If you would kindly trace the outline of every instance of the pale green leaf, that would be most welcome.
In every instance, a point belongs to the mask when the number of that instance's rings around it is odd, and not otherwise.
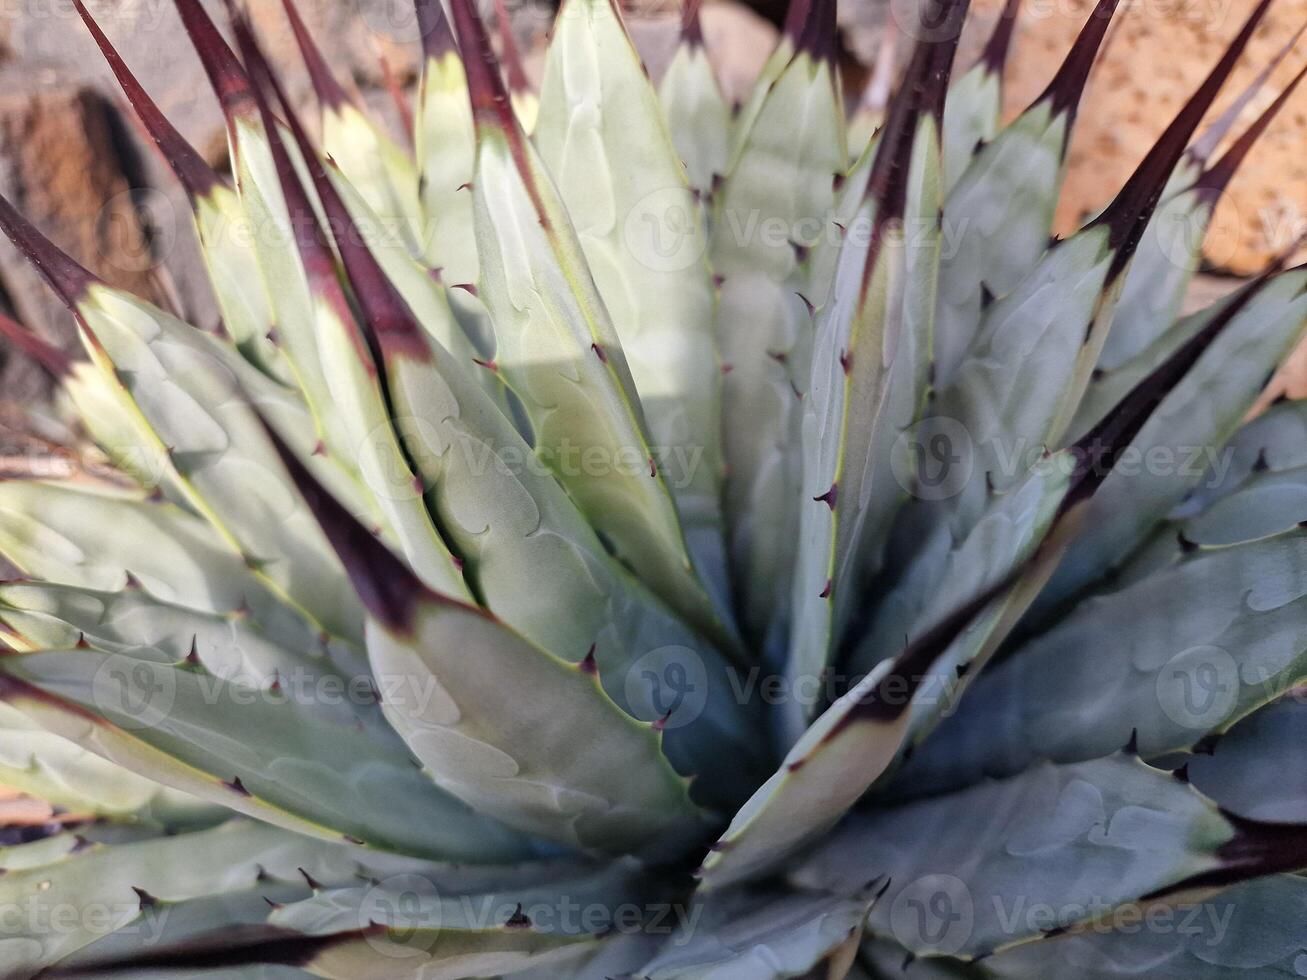
[[[956,185],[981,147],[994,139],[1000,129],[1003,91],[1001,67],[997,73],[990,64],[982,59],[950,85],[943,115],[941,168],[943,176],[943,189],[946,194]]]
[[[353,104],[346,102],[336,107],[326,106],[323,111],[321,148],[324,155],[332,160],[349,183],[391,235],[405,243],[414,257],[424,255],[423,224],[423,206],[419,196],[419,173],[412,156]]]
[[[286,383],[293,383],[293,376],[269,336],[274,327],[272,302],[260,273],[252,231],[237,195],[225,185],[216,185],[207,194],[193,199],[194,218],[205,265],[222,318],[223,328],[233,343],[246,359],[270,376]]]
[[[802,53],[780,66],[739,149],[738,160],[716,197],[709,254],[715,272],[723,278],[718,308],[718,340],[723,362],[723,446],[728,467],[724,503],[728,532],[728,550],[742,626],[750,642],[775,654],[789,638],[792,546],[799,530],[801,392],[807,388],[812,356],[812,306],[826,299],[815,291],[818,278],[806,252],[839,231],[833,217],[835,177],[848,170],[842,111],[831,64]],[[823,286],[830,275],[830,262],[821,267]]]
[[[716,178],[726,172],[732,129],[731,112],[722,94],[704,45],[682,38],[660,84],[659,95],[675,148],[686,169],[690,186],[700,195],[706,197],[711,193]]]
[[[93,845],[55,864],[13,870],[0,879],[0,905],[13,910],[31,909],[32,915],[17,915],[0,938],[0,958],[10,970],[36,971],[116,933],[133,938],[139,950],[157,941],[164,934],[172,903],[254,889],[263,872],[275,879],[303,881],[298,868],[326,881],[346,880],[360,868],[355,853],[346,847],[327,845],[252,822],[234,821],[211,830],[108,847]],[[140,889],[163,904],[149,907],[135,889]]]
[[[277,469],[246,400],[252,395],[307,460],[313,458],[313,432],[301,408],[299,425],[289,424],[286,414],[296,408],[270,380],[257,387],[259,375],[220,343],[127,293],[96,285],[77,306],[95,342],[93,354],[110,362],[140,412],[142,436],[165,448],[190,503],[205,514],[279,593],[335,635],[355,636],[361,613],[344,575],[308,516],[295,514],[293,494],[277,476]],[[351,481],[332,459],[314,465],[339,490]]]
[[[770,766],[754,707],[735,693],[744,685],[722,656],[610,556],[577,507],[509,421],[448,354],[434,345],[426,358],[388,353],[385,362],[397,428],[429,489],[427,499],[449,541],[464,561],[467,581],[488,608],[527,639],[564,660],[579,662],[591,649],[603,689],[628,713],[649,723],[670,712],[663,747],[680,772],[700,774],[697,790],[715,805],[730,807],[746,797]]]
[[[16,708],[0,702],[0,782],[6,787],[63,808],[68,812],[111,818],[132,816],[155,806],[179,808],[198,812],[209,807],[194,799],[101,758],[80,745],[45,730]]]
[[[800,977],[844,978],[851,965],[862,935],[862,923],[870,903],[868,898],[842,898],[819,893],[809,894],[769,895],[762,894],[710,899],[702,921],[683,936],[677,934],[656,957],[634,975],[651,980],[781,980]],[[715,910],[713,903],[724,906]]]
[[[69,484],[16,481],[0,483],[0,553],[30,576],[52,583],[105,592],[119,592],[135,581],[155,600],[221,617],[247,613],[262,632],[290,649],[309,650],[320,642],[317,631],[289,607],[283,604],[206,522],[174,505],[153,501],[139,493]],[[355,632],[361,637],[361,621]]]
[[[480,127],[475,199],[475,221],[482,266],[481,294],[495,321],[498,368],[522,403],[534,429],[534,447],[596,528],[610,541],[619,557],[653,590],[684,615],[725,642],[730,641],[691,565],[672,496],[651,450],[645,422],[621,343],[595,284],[564,206],[543,166],[518,129],[504,130],[496,119]]]
[[[1138,247],[1118,303],[1111,329],[1098,363],[1099,370],[1114,371],[1152,346],[1177,320],[1190,282],[1199,265],[1207,231],[1216,203],[1210,190],[1199,187],[1179,191],[1164,198],[1151,219]]]
[[[1295,875],[1278,875],[1233,886],[1211,897],[1121,909],[1093,928],[1011,949],[982,962],[980,975],[998,980],[1043,980],[1051,976],[1074,976],[1080,980],[1121,980],[1140,977],[1149,980],[1237,980],[1244,977],[1266,980],[1301,977],[1307,954],[1307,880]],[[926,980],[914,970],[908,970],[909,980]]]
[[[893,134],[879,152],[905,154],[894,166],[903,168],[903,216],[878,214],[876,203],[866,203],[851,227],[866,243],[844,246],[829,301],[816,318],[811,374],[802,404],[799,554],[794,574],[791,648],[788,670],[792,678],[820,676],[853,610],[862,598],[867,570],[877,568],[891,519],[906,496],[914,461],[901,462],[903,437],[920,417],[926,399],[939,258],[938,218],[940,199],[938,119],[927,112],[912,131]],[[888,168],[876,167],[873,179]]]
[[[1046,251],[1063,172],[1063,160],[1070,121],[1065,112],[1055,112],[1050,101],[1040,100],[1008,126],[973,157],[944,202],[942,229],[945,239],[942,255],[936,327],[937,382],[943,387],[954,379],[977,336],[985,310],[985,291],[1000,298],[1013,291],[1036,266]]]
[[[721,512],[720,373],[713,328],[714,292],[707,261],[703,216],[667,130],[657,97],[612,0],[568,0],[561,12],[550,44],[534,141],[543,162],[553,176],[600,295],[620,339],[644,413],[654,459],[675,500],[690,557],[724,615],[729,616],[730,604]]]
[[[1227,811],[1252,820],[1285,824],[1307,824],[1307,783],[1299,762],[1301,749],[1307,734],[1307,709],[1303,702],[1303,688],[1295,688],[1287,696],[1260,709],[1242,720],[1187,760],[1186,771],[1193,786],[1212,799]]]
[[[687,784],[666,761],[655,728],[626,716],[604,692],[587,666],[568,663],[534,646],[484,612],[431,596],[418,596],[407,624],[370,621],[368,647],[375,675],[400,681],[393,696],[383,698],[383,712],[440,786],[478,810],[495,816],[510,825],[584,849],[613,852],[655,849],[672,852],[701,827],[698,811],[689,798]]]
[[[1172,523],[1180,523],[1185,540],[1204,545],[1232,544],[1287,531],[1307,518],[1307,401],[1284,401],[1270,407],[1267,411],[1243,426],[1212,460],[1201,482],[1169,516]]]
[[[1164,518],[1202,478],[1211,459],[1203,456],[1228,440],[1262,389],[1267,376],[1296,344],[1307,322],[1307,268],[1300,268],[1247,285],[1236,300],[1245,304],[1185,378],[1157,408],[1094,497],[1086,517],[1094,532],[1075,542],[1034,612],[1041,615],[1100,579]]]
[[[393,738],[325,718],[313,706],[298,703],[279,690],[219,678],[202,669],[89,650],[77,650],[6,657],[0,688],[6,701],[46,728],[123,767],[199,797],[295,831],[328,840],[357,840],[379,849],[443,859],[492,862],[528,855],[532,846],[522,838],[471,811],[429,782]],[[314,697],[348,704],[360,713],[369,709],[375,692],[356,684],[317,690]],[[383,700],[403,679],[390,683],[385,677],[376,679]]]
[[[855,894],[873,880],[889,878],[888,888],[869,913],[869,931],[894,939],[913,953],[975,957],[1017,942],[1039,938],[1045,931],[1087,923],[1120,906],[1222,867],[1221,848],[1236,837],[1236,831],[1211,803],[1168,775],[1129,758],[1118,756],[1067,767],[1042,764],[1013,779],[983,783],[962,792],[860,815],[848,821],[790,875],[795,884]]]
[[[639,885],[647,883],[633,862],[618,862],[582,878],[564,878],[535,886],[474,894],[447,894],[439,877],[432,883],[412,875],[397,875],[377,885],[327,891],[271,913],[269,925],[328,940],[328,944],[304,966],[315,975],[339,980],[406,978],[418,974],[428,979],[496,976],[531,968],[553,971],[556,977],[598,944],[603,935],[617,926],[617,909],[640,901]],[[363,937],[348,936],[370,923],[382,927]],[[329,941],[338,934],[343,941]]]
[[[894,787],[898,792],[920,793],[974,782],[986,776],[1018,772],[1041,758],[1069,762],[1106,756],[1132,741],[1146,757],[1188,748],[1286,691],[1307,674],[1307,538],[1296,528],[1279,536],[1226,548],[1203,548],[1123,589],[1086,600],[1060,624],[1022,646],[976,682],[975,688],[911,760]]]

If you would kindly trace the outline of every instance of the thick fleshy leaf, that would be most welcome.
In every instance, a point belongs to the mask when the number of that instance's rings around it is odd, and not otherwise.
[[[789,0],[784,25],[776,46],[765,60],[746,99],[735,109],[725,176],[735,171],[755,123],[774,85],[789,66],[799,47],[806,23],[812,18],[814,0]]]
[[[1007,950],[978,964],[981,976],[1002,980],[1040,980],[1052,976],[1074,976],[1080,980],[1121,980],[1146,977],[1150,980],[1237,980],[1243,978],[1299,977],[1307,949],[1307,880],[1295,875],[1278,875],[1230,887],[1211,897],[1122,908],[1095,927]],[[909,980],[925,980],[925,975],[909,968]]]
[[[675,854],[689,836],[702,830],[702,815],[688,795],[688,780],[678,775],[661,751],[661,723],[642,723],[623,712],[598,683],[592,658],[573,664],[537,647],[487,612],[429,591],[408,568],[350,516],[278,441],[285,463],[308,508],[330,538],[368,610],[368,653],[375,677],[397,679],[394,694],[382,694],[382,711],[437,783],[462,801],[513,826],[584,849],[611,852],[646,850]]]
[[[1264,386],[1265,379],[1296,344],[1307,321],[1307,266],[1251,282],[1235,297],[1217,305],[1195,323],[1185,324],[1186,332],[1198,326],[1194,336],[1224,322],[1223,333],[1201,357],[1187,378],[1170,394],[1130,446],[1130,465],[1115,470],[1096,496],[1087,518],[1095,532],[1076,542],[1032,614],[1038,619],[1098,580],[1127,555],[1203,477],[1215,451],[1230,438]]]
[[[273,338],[301,390],[311,413],[314,431],[311,435],[342,461],[351,458],[352,448],[342,439],[339,414],[322,368],[314,332],[314,307],[307,276],[293,248],[296,233],[282,195],[278,175],[248,77],[198,0],[174,0],[180,15],[226,117],[230,157],[246,225],[251,230],[254,255],[271,304]]]
[[[816,719],[791,748],[782,765],[739,812],[706,859],[702,869],[705,886],[718,887],[761,874],[833,826],[886,771],[929,730],[950,699],[958,697],[967,671],[984,663],[1024,609],[1061,552],[1060,535],[1054,535],[1041,553],[1028,557],[923,630],[897,657],[887,658]],[[1063,480],[1051,511],[1065,497],[1066,484]]]
[[[154,980],[187,980],[197,974],[189,968],[150,969],[135,966],[146,953],[171,948],[196,936],[220,930],[229,937],[266,921],[271,903],[285,903],[300,900],[313,893],[301,875],[298,881],[262,881],[256,888],[231,891],[175,902],[159,902],[137,920],[92,942],[47,971],[47,976],[83,978],[114,973],[104,968],[106,963],[127,961],[119,975],[138,971]],[[203,970],[204,980],[307,980],[313,975],[296,967],[261,965],[242,967],[231,966]],[[143,926],[148,922],[155,927],[147,931]]]
[[[943,225],[945,244],[942,255],[935,344],[936,381],[941,387],[953,382],[979,335],[991,298],[1008,296],[1039,265],[1047,249],[1077,107],[1095,57],[1119,0],[1099,0],[1066,60],[1044,94],[1023,113],[977,151],[952,187],[944,206]],[[1070,316],[1070,297],[1059,291],[1062,315]],[[1035,327],[1025,326],[1026,333],[1035,333]]]
[[[22,649],[28,652],[89,647],[112,654],[167,664],[186,662],[226,681],[260,689],[275,687],[289,698],[340,724],[370,724],[389,736],[365,701],[361,707],[347,698],[322,697],[323,690],[339,690],[362,683],[368,667],[354,651],[304,636],[302,646],[269,637],[242,608],[227,614],[204,613],[159,600],[134,583],[121,591],[109,592],[38,582],[0,584],[0,619],[25,641]]]
[[[723,435],[727,472],[724,503],[728,532],[728,549],[742,628],[751,643],[778,661],[789,634],[793,547],[798,531],[800,393],[807,389],[812,348],[813,307],[825,299],[815,293],[810,251],[838,229],[832,218],[835,178],[848,170],[841,102],[824,32],[834,32],[834,11],[823,0],[803,36],[806,40],[777,74],[741,147],[737,163],[716,196],[709,257],[722,282],[718,314],[718,339],[723,361]]]
[[[6,872],[56,864],[79,852],[79,835],[70,831],[63,831],[47,836],[0,848],[0,867]],[[158,835],[148,831],[142,833],[141,839],[148,839]],[[124,842],[119,838],[118,843]]]
[[[1019,771],[1041,758],[1069,762],[1106,756],[1131,741],[1145,757],[1186,749],[1289,689],[1304,675],[1307,637],[1307,537],[1296,529],[1275,537],[1226,548],[1204,548],[1122,590],[1088,599],[1060,624],[1016,650],[1006,661],[977,680],[975,689],[909,763],[894,787],[898,792],[925,793]]]
[[[7,968],[24,974],[55,963],[83,948],[109,950],[116,943],[141,950],[161,941],[177,924],[169,922],[187,900],[234,896],[263,887],[267,894],[288,898],[308,891],[304,876],[330,883],[347,883],[366,868],[367,854],[357,849],[315,841],[252,822],[233,821],[211,830],[108,846],[85,843],[59,862],[10,870],[0,882],[0,900],[6,908],[38,910],[37,917],[15,916],[0,941],[0,957]],[[259,899],[265,916],[268,904]]]
[[[850,673],[857,678],[869,672],[877,663],[898,652],[906,637],[912,636],[991,584],[999,581],[1031,556],[1035,547],[1043,540],[1069,487],[1068,457],[1050,457],[1018,486],[993,498],[980,519],[965,535],[958,538],[947,524],[932,525],[929,538],[917,538],[914,552],[891,590],[883,596],[875,611],[865,624],[848,661]]]
[[[475,237],[472,226],[471,180],[475,166],[475,135],[465,69],[451,28],[440,0],[415,0],[416,16],[423,43],[424,61],[419,88],[415,140],[425,221],[424,236],[427,260],[453,281],[471,283],[477,280]]]
[[[862,600],[865,571],[875,569],[891,517],[906,496],[906,480],[892,458],[925,405],[939,259],[940,159],[940,116],[949,70],[968,3],[959,1],[941,12],[943,41],[924,40],[917,48],[900,95],[891,106],[869,177],[868,195],[851,228],[862,241],[844,244],[830,297],[815,319],[809,380],[801,386],[801,479],[798,554],[793,582],[793,623],[787,672],[792,680],[817,677],[824,671],[854,604]]]
[[[913,953],[973,958],[1053,931],[1090,923],[1115,907],[1246,866],[1243,851],[1256,851],[1271,836],[1264,825],[1233,825],[1209,802],[1179,780],[1128,757],[1116,756],[1071,766],[1039,765],[1012,779],[983,783],[962,792],[854,817],[790,875],[797,885],[854,893],[873,879],[889,877],[888,889],[869,914],[870,931],[896,940]],[[1284,853],[1290,865],[1304,857]]]
[[[1118,591],[1183,562],[1197,545],[1217,547],[1241,544],[1291,531],[1307,517],[1307,509],[1298,488],[1304,477],[1302,470],[1290,470],[1279,473],[1267,473],[1264,482],[1258,472],[1249,473],[1247,502],[1258,509],[1243,507],[1245,500],[1237,490],[1232,489],[1229,499],[1218,500],[1209,512],[1191,506],[1202,499],[1199,495],[1177,508],[1166,521],[1158,525],[1133,552],[1080,601],[1097,594]],[[1229,465],[1228,449],[1217,455],[1217,461],[1199,489],[1220,483],[1220,474]]]
[[[424,235],[426,262],[439,271],[444,282],[453,286],[479,283],[478,251],[473,222],[473,179],[476,155],[476,140],[465,69],[440,0],[415,0],[417,18],[422,37],[425,57],[419,89],[416,134],[416,151],[425,224]],[[453,288],[449,295],[450,304],[469,336],[492,337],[489,314],[473,291]]]
[[[321,107],[322,151],[332,160],[386,228],[393,229],[407,245],[414,257],[424,255],[423,226],[423,208],[419,194],[419,173],[413,157],[367,116],[339,84],[299,15],[293,0],[282,1]]]
[[[423,343],[414,325],[405,335],[390,329],[379,342],[395,419],[408,452],[428,486],[427,499],[447,539],[465,562],[464,571],[474,592],[494,614],[533,643],[572,663],[591,657],[603,689],[632,716],[651,723],[667,716],[663,747],[680,772],[702,776],[696,788],[711,805],[731,808],[747,795],[769,766],[754,707],[737,693],[742,684],[722,655],[613,559],[571,499],[513,426],[452,358],[435,343]],[[407,316],[390,303],[392,328]]]
[[[1153,216],[1141,241],[1116,310],[1111,331],[1098,362],[1098,372],[1111,372],[1129,365],[1131,359],[1144,352],[1175,323],[1189,284],[1200,262],[1206,232],[1216,205],[1216,198],[1201,188],[1188,187],[1164,199]]]
[[[950,86],[943,110],[941,166],[944,193],[950,191],[956,184],[982,145],[994,140],[1000,128],[1003,105],[1003,74],[1020,10],[1019,0],[1006,0],[993,31],[976,63]]]
[[[844,898],[821,894],[758,894],[709,899],[702,918],[693,929],[674,936],[659,955],[633,974],[648,980],[725,980],[737,977],[752,980],[781,980],[792,977],[843,978],[852,964],[862,933],[862,925],[872,898]]]
[[[1115,305],[1136,248],[1167,179],[1203,114],[1210,106],[1268,8],[1268,0],[1262,0],[1197,92],[1188,100],[1108,208],[1075,236],[1054,245],[1015,289],[988,305],[979,331],[951,384],[940,392],[938,414],[960,424],[969,444],[951,451],[975,454],[954,503],[965,524],[976,518],[990,486],[1003,490],[1021,477],[1028,454],[1062,443],[1090,379],[1114,314]]]
[[[428,586],[460,598],[470,598],[456,562],[443,542],[414,484],[419,478],[411,467],[390,418],[390,407],[373,353],[338,278],[335,259],[322,228],[318,224],[306,189],[301,185],[261,87],[275,84],[246,24],[238,20],[237,37],[259,85],[254,90],[296,238],[286,246],[296,248],[309,282],[314,311],[314,333],[325,377],[332,390],[342,421],[343,435],[363,481],[395,536],[410,566]],[[296,127],[299,147],[327,214],[345,210],[337,198],[328,205],[326,195],[334,191],[322,165]]]
[[[813,294],[824,297],[823,308],[835,300],[831,293],[841,258],[849,248],[856,246],[858,234],[866,234],[870,227],[865,221],[858,227],[854,228],[867,200],[867,191],[876,154],[880,144],[879,130],[869,141],[847,172],[837,177],[832,211],[834,228],[827,228],[827,234],[814,244],[809,254],[809,273]]]
[[[1240,721],[1219,737],[1204,744],[1202,752],[1196,753],[1186,762],[1185,771],[1193,785],[1228,811],[1249,819],[1271,823],[1307,824],[1307,783],[1300,765],[1299,755],[1307,730],[1307,708],[1303,699],[1304,688],[1297,687],[1281,700],[1271,703]]]
[[[374,934],[328,945],[302,964],[314,975],[342,980],[429,977],[497,976],[531,968],[563,971],[598,943],[607,931],[616,928],[619,907],[636,907],[643,897],[639,886],[646,883],[634,862],[618,862],[585,878],[558,880],[532,888],[516,888],[482,894],[445,895],[419,877],[401,876],[382,882],[380,886],[332,890],[274,911],[267,921],[274,927],[321,938],[355,931],[370,922],[386,928]],[[585,915],[569,914],[569,909],[583,910]]]
[[[310,650],[322,641],[316,629],[274,596],[242,559],[202,520],[176,506],[132,492],[68,484],[14,481],[0,483],[0,553],[28,575],[48,582],[104,592],[118,592],[136,585],[158,601],[222,617],[245,614],[268,637],[291,649]]]
[[[287,856],[295,862],[289,835],[253,824],[233,824],[200,834],[107,847],[92,845],[54,865],[15,869],[6,874],[0,888],[6,905],[15,908],[48,901],[47,909],[60,907],[79,912],[95,907],[93,916],[69,915],[60,929],[35,921],[10,923],[0,946],[7,970],[26,976],[114,933],[131,930],[142,944],[160,934],[165,917],[152,901],[156,894],[182,900],[254,884],[261,861]],[[293,862],[285,871],[295,874]],[[203,851],[194,850],[200,844],[208,845]],[[320,846],[309,842],[305,850]]]
[[[644,849],[654,841],[673,850],[684,844],[684,835],[700,829],[687,784],[666,761],[655,728],[624,715],[585,667],[560,660],[533,646],[482,612],[445,601],[416,599],[410,622],[383,624],[374,620],[369,635],[369,653],[376,674],[408,679],[409,684],[439,691],[430,701],[403,696],[382,702],[385,714],[440,785],[483,812],[495,814],[509,824],[586,849],[617,851]]]
[[[134,577],[164,599],[216,614],[238,610],[249,592],[265,593],[238,554],[229,550],[206,523],[177,506],[150,499],[145,493],[89,485],[30,481],[0,481],[0,548],[9,561],[31,576],[53,582],[109,591],[125,588]]]
[[[313,879],[314,893],[305,898],[306,887],[267,878],[261,887],[270,893],[260,912],[244,900],[254,892],[234,893],[219,900],[167,903],[169,914],[158,937],[144,950],[111,941],[96,944],[63,966],[73,975],[119,975],[137,970],[168,970],[167,976],[183,977],[218,967],[240,970],[235,977],[260,976],[259,965],[284,964],[327,978],[384,980],[420,977],[453,979],[478,976],[521,975],[523,966],[549,977],[564,969],[573,977],[578,958],[613,944],[612,933],[643,940],[646,931],[666,933],[668,925],[640,921],[643,899],[653,910],[671,903],[651,901],[666,889],[639,888],[649,882],[633,862],[618,862],[599,869],[557,867],[553,878],[534,883],[524,876],[500,875],[483,882],[466,881],[467,876],[413,867],[361,886],[325,887]]]
[[[266,373],[288,383],[293,383],[277,349],[267,337],[273,325],[270,299],[260,277],[251,232],[237,196],[173,127],[134,76],[82,2],[75,0],[75,5],[144,127],[181,182],[192,204],[202,254],[222,319],[223,329],[242,355]]]
[[[1098,369],[1111,372],[1150,347],[1178,317],[1188,287],[1199,266],[1209,223],[1224,191],[1246,157],[1307,74],[1307,69],[1300,72],[1219,161],[1193,179],[1191,184],[1164,198],[1142,239],[1118,303],[1112,328],[1098,363]]]
[[[314,661],[323,662],[322,650],[284,650],[267,640],[249,620],[249,613],[238,609],[226,614],[203,613],[156,599],[139,586],[130,586],[120,591],[102,591],[37,581],[0,583],[0,618],[34,646],[57,649],[76,645],[79,640],[109,651],[129,654],[145,647],[175,661],[185,658],[192,649],[206,653],[206,664],[222,676],[254,676],[269,682],[274,672]]]
[[[328,840],[353,840],[380,849],[440,859],[495,862],[530,854],[530,842],[472,811],[436,787],[414,766],[402,746],[376,729],[343,724],[288,696],[282,688],[220,679],[202,667],[85,650],[32,653],[4,659],[0,697],[44,727],[117,764],[169,786],[291,830]],[[324,687],[312,697],[344,701],[363,712],[376,698],[376,689],[353,684]],[[376,678],[383,699],[406,681],[394,674]]]
[[[1253,283],[1246,286],[1171,324],[1156,341],[1133,358],[1113,369],[1096,369],[1068,432],[1068,438],[1082,436],[1111,411],[1130,390],[1207,325],[1240,302],[1242,294],[1255,292]],[[1280,303],[1268,309],[1268,315],[1278,315]]]
[[[359,608],[340,569],[311,523],[294,514],[287,486],[275,479],[276,467],[241,392],[256,381],[250,369],[207,336],[126,293],[97,285],[76,306],[97,353],[123,381],[142,420],[142,435],[164,446],[192,505],[201,510],[276,590],[336,636],[356,636]],[[307,416],[301,413],[300,424],[284,429],[306,458],[313,452]]]
[[[142,487],[177,495],[166,451],[141,437],[133,409],[119,379],[101,372],[89,359],[65,353],[13,319],[0,314],[0,337],[41,366],[59,386],[86,432],[116,467]]]
[[[692,0],[684,6],[681,36],[674,55],[660,83],[659,96],[674,146],[686,170],[690,187],[703,199],[712,193],[716,180],[726,172],[732,128],[731,112],[723,96],[704,45],[699,11],[702,0]]]
[[[93,818],[118,818],[146,814],[153,808],[183,810],[197,813],[209,809],[208,805],[105,760],[79,745],[45,730],[16,708],[0,702],[0,784],[62,808],[69,813],[89,815]]]
[[[1170,515],[1170,522],[1178,524],[1185,540],[1202,545],[1227,545],[1284,532],[1307,520],[1307,401],[1281,401],[1242,427],[1218,454],[1197,487]]]
[[[593,279],[574,228],[554,184],[509,109],[483,25],[468,0],[459,0],[453,8],[470,73],[471,95],[478,136],[478,161],[474,183],[475,221],[482,266],[481,295],[494,318],[497,344],[495,364],[523,405],[533,427],[536,450],[619,556],[650,588],[694,622],[729,645],[730,639],[692,568],[669,486],[658,466],[622,345]]]
[[[690,557],[725,616],[730,610],[720,497],[722,471],[719,367],[713,328],[714,290],[707,262],[703,217],[667,129],[657,97],[612,0],[568,0],[561,11],[550,45],[534,141],[541,158],[553,175],[602,299],[617,330],[642,406],[658,468],[675,498]]]
[[[278,381],[293,384],[294,378],[279,350],[268,338],[275,325],[258,260],[252,245],[253,234],[248,228],[248,219],[237,195],[227,187],[215,187],[208,196],[194,200],[195,221],[211,283],[223,317],[222,324],[232,342],[245,358]]]

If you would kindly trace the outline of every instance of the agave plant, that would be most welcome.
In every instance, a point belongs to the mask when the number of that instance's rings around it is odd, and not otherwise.
[[[695,3],[661,86],[651,84],[612,0],[564,0],[537,96],[509,48],[506,82],[472,0],[417,0],[425,58],[410,147],[392,139],[339,80],[286,0],[321,115],[304,126],[240,10],[230,6],[234,50],[197,0],[176,3],[227,120],[233,181],[223,178],[170,126],[79,0],[89,31],[189,197],[222,324],[200,327],[92,277],[2,201],[0,225],[75,314],[85,356],[67,356],[8,319],[3,333],[58,377],[66,406],[113,466],[80,481],[0,483],[0,549],[24,577],[0,585],[0,781],[63,807],[63,831],[0,850],[1,968],[15,975],[595,978],[1302,976],[1307,956],[1307,800],[1301,752],[1307,721],[1307,407],[1285,400],[1248,422],[1248,410],[1307,322],[1307,269],[1282,260],[1206,310],[1180,315],[1213,207],[1292,85],[1243,134],[1227,139],[1274,64],[1201,135],[1195,135],[1271,3],[1263,0],[1115,199],[1065,239],[1049,237],[1077,106],[1118,2],[1100,0],[1044,95],[1005,125],[1001,82],[1019,4],[1010,1],[978,63],[949,84],[967,0],[935,0],[902,32],[916,47],[880,124],[842,103],[833,0],[798,0],[750,99],[731,111],[706,59]]]

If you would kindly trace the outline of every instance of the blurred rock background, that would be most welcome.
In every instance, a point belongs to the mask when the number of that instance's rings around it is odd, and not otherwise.
[[[209,323],[215,314],[199,268],[185,197],[127,112],[107,69],[68,0],[12,0],[0,7],[0,188],[51,238],[102,277]],[[1062,232],[1109,198],[1203,76],[1251,8],[1251,0],[1125,0],[1081,111],[1059,223]],[[1229,288],[1307,230],[1307,167],[1302,150],[1307,128],[1306,94],[1283,112],[1230,189],[1209,236],[1207,258],[1212,273],[1198,286],[1204,298]],[[217,107],[169,0],[88,0],[92,12],[175,125],[216,164],[225,158],[225,137]],[[386,73],[411,90],[420,63],[411,0],[299,0],[301,12],[343,79],[349,79],[396,129],[399,118],[385,88]],[[772,45],[784,12],[781,0],[705,0],[705,39],[727,95],[742,98]],[[1009,77],[1008,108],[1014,115],[1042,91],[1093,5],[1091,0],[1024,0]],[[75,344],[71,321],[6,243],[0,246],[0,306],[60,345]],[[847,86],[856,93],[891,21],[908,23],[915,0],[840,0]],[[0,346],[0,456],[43,451],[16,406],[37,404],[48,395],[47,380],[26,359]],[[674,46],[679,10],[670,0],[626,0],[629,25],[656,79]],[[1307,0],[1279,0],[1214,113],[1261,68],[1307,18]],[[258,30],[307,108],[309,92],[279,0],[246,0]],[[538,0],[509,0],[513,27],[532,74],[539,75],[551,9]],[[1003,0],[975,0],[959,58],[966,65],[992,28]],[[1290,57],[1247,112],[1248,121],[1264,108],[1307,58],[1305,50]],[[1307,394],[1307,362],[1275,383]]]

